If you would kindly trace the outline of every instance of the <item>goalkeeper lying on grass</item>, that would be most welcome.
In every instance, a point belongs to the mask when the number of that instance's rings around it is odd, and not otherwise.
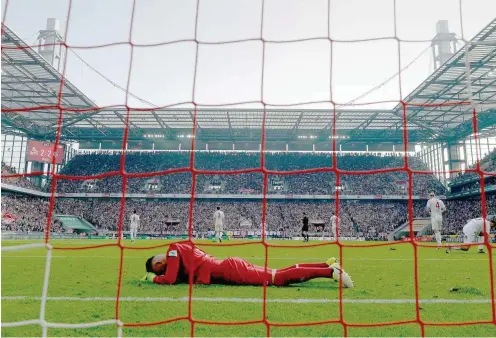
[[[152,281],[157,284],[165,284],[188,283],[188,277],[192,275],[194,284],[230,284],[259,286],[264,285],[286,286],[295,283],[301,283],[316,278],[327,278],[339,281],[341,276],[343,287],[353,288],[353,282],[347,273],[341,269],[335,258],[330,258],[326,263],[298,264],[282,269],[272,269],[254,265],[240,258],[233,257],[221,260],[209,255],[189,242],[182,242],[171,244],[166,254],[161,254],[150,257],[146,262],[146,274],[143,280]]]

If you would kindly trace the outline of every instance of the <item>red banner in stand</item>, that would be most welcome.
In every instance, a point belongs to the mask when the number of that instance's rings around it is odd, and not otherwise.
[[[414,241],[417,242],[428,242],[432,240],[434,238],[431,236],[428,236],[424,237],[414,237]],[[411,239],[408,237],[404,237],[403,236],[402,241],[408,241]]]
[[[64,155],[64,145],[58,145],[56,151],[54,151],[55,143],[35,141],[33,140],[28,140],[27,147],[26,156],[28,161],[38,162],[51,163],[52,161],[52,156],[55,156],[55,163],[60,165],[63,161]]]
[[[2,215],[2,222],[6,224],[9,224],[15,222],[17,218],[16,216],[7,212]]]

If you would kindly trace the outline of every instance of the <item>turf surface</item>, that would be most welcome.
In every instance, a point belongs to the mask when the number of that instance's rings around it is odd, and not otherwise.
[[[355,282],[355,289],[343,289],[343,320],[349,324],[346,334],[350,336],[419,336],[421,331],[419,323],[374,327],[360,327],[360,325],[415,320],[416,316],[413,249],[410,243],[371,248],[357,247],[343,249],[343,266]],[[448,255],[434,248],[419,248],[419,291],[421,320],[427,323],[452,323],[493,320],[488,255],[478,254],[475,249],[468,253],[454,252]],[[53,250],[45,320],[51,323],[87,323],[115,318],[120,251],[118,246],[79,250]],[[267,319],[271,323],[270,334],[276,336],[343,336],[343,325],[334,323],[304,326],[284,326],[284,324],[340,320],[339,283],[325,279],[317,279],[306,283],[283,288],[271,287],[267,289]],[[144,260],[155,253],[164,252],[165,249],[124,250],[121,297],[118,317],[126,324],[162,321],[188,315],[188,285],[167,286],[138,282],[144,274]],[[2,322],[12,322],[39,318],[47,249],[2,252],[2,318]],[[263,287],[220,286],[193,286],[192,316],[197,321],[257,321],[263,318]],[[303,262],[322,262],[331,256],[339,257],[339,248],[335,245],[304,248],[269,248],[269,267],[280,268]],[[211,325],[195,323],[194,328],[196,336],[266,336],[265,324],[237,325]],[[143,327],[123,327],[124,336],[190,336],[190,321],[182,320],[166,324]],[[496,336],[496,324],[456,326],[425,326],[426,336]],[[204,250],[218,257],[238,256],[260,265],[264,264],[265,250],[263,245],[255,244],[236,246],[203,247]],[[48,336],[114,336],[118,333],[115,324],[92,328],[78,329],[48,328]],[[21,327],[2,328],[2,336],[40,336],[42,332],[39,324]],[[66,241],[52,241],[53,246],[62,246],[70,248],[116,242],[108,241]],[[146,241],[125,242],[131,248],[150,246],[168,242]],[[2,247],[29,243],[24,241],[2,241]],[[273,245],[300,245],[302,242],[270,241]],[[496,247],[493,251],[493,265],[496,260]]]

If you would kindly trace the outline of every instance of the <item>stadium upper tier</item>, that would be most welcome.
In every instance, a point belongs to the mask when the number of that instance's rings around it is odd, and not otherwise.
[[[403,142],[404,106],[408,120],[408,136],[410,142],[461,139],[473,133],[472,117],[473,107],[477,109],[479,130],[496,125],[494,70],[496,66],[495,58],[496,20],[494,20],[430,76],[415,90],[404,98],[404,104],[399,104],[393,109],[371,110],[338,106],[335,112],[331,110],[280,109],[267,111],[265,123],[267,140],[299,141],[298,135],[314,135],[319,140],[328,140],[333,126],[339,135],[349,137],[350,141],[387,140],[391,142]],[[123,140],[127,110],[123,107],[106,108],[97,106],[67,80],[63,81],[60,105],[58,100],[61,80],[61,75],[7,27],[2,26],[2,126],[5,131],[15,132],[20,131],[39,139],[54,139],[59,119],[59,107],[65,110],[60,138],[70,140]],[[191,133],[195,119],[197,140],[260,140],[264,112],[259,110],[219,108],[215,109],[200,109],[195,113],[194,109],[165,109],[153,107],[149,109],[131,109],[129,117],[129,140],[145,140],[147,135],[161,135],[167,139],[174,139],[183,134]]]
[[[74,176],[88,176],[80,180],[61,179],[57,180],[57,191],[67,193],[85,191],[89,192],[118,193],[122,191],[122,178],[119,174],[121,154],[93,154],[77,154],[64,168],[60,174]],[[342,193],[352,195],[403,195],[407,194],[407,172],[384,173],[357,175],[352,173],[340,174]],[[268,193],[324,195],[334,194],[336,190],[336,175],[332,172],[320,172],[316,173],[290,175],[278,174],[270,174],[268,178]],[[196,193],[229,194],[241,194],[246,193],[259,194],[263,193],[263,173],[252,173],[224,175],[197,174]],[[189,152],[133,152],[126,155],[125,169],[126,173],[137,173],[150,174],[170,169],[189,167],[190,157]],[[179,194],[190,193],[192,179],[190,171],[150,177],[128,178],[126,193],[152,192],[166,194]],[[256,168],[260,167],[260,153],[232,153],[200,152],[195,154],[195,168],[199,170],[214,171],[229,171]],[[265,169],[281,172],[332,167],[332,157],[328,154],[314,153],[268,153],[266,157]],[[337,159],[337,167],[341,170],[356,171],[403,167],[404,157],[390,156],[339,155]],[[447,189],[432,175],[414,174],[413,189],[415,195],[425,195],[430,191],[445,195]],[[410,169],[428,170],[417,157],[410,157],[409,163]],[[93,180],[92,176],[114,172],[113,176]]]

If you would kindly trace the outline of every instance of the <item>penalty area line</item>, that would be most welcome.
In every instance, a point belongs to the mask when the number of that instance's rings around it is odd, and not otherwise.
[[[343,299],[342,303],[361,304],[416,304],[415,299]],[[234,298],[212,297],[192,297],[192,301],[205,302],[244,303],[263,303],[263,299],[259,298]],[[119,301],[136,302],[189,302],[189,297],[121,297]],[[419,302],[426,304],[483,304],[490,303],[490,299],[471,299],[467,300],[451,299],[423,299]],[[315,299],[304,298],[300,299],[267,299],[267,303],[339,303],[340,299]],[[79,301],[83,302],[92,301],[116,301],[116,297],[46,297],[50,301]],[[1,299],[9,301],[16,300],[41,300],[41,297],[23,296],[2,296]]]

